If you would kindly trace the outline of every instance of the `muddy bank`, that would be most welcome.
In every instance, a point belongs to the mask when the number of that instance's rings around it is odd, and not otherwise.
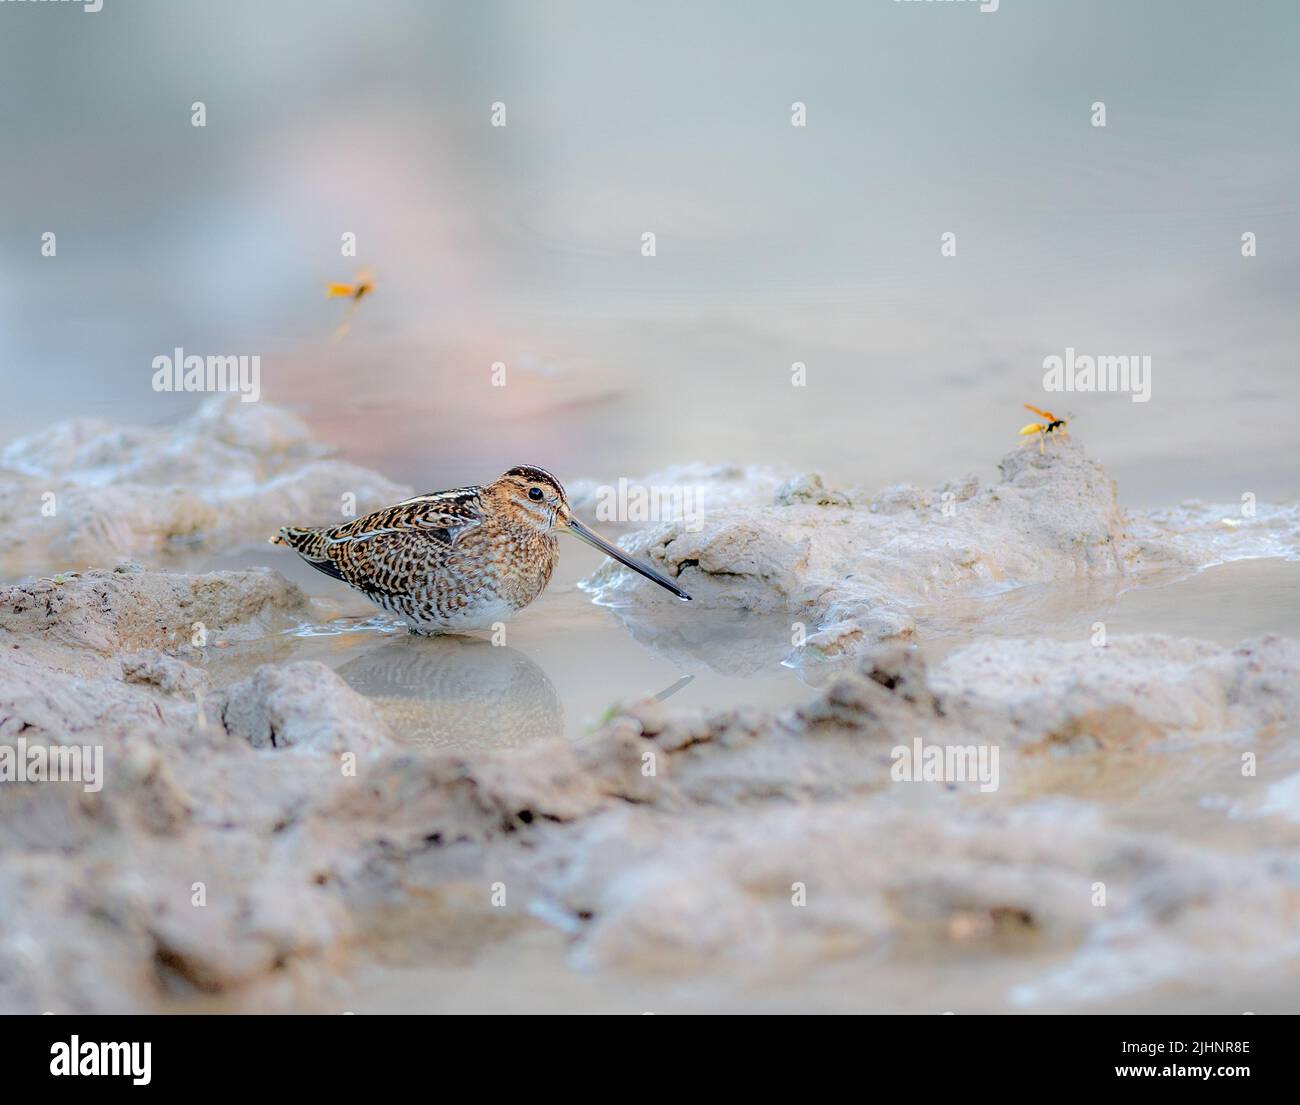
[[[314,440],[304,423],[286,409],[267,403],[243,404],[234,395],[211,398],[191,417],[176,425],[153,428],[121,426],[96,419],[73,419],[9,444],[0,454],[0,527],[6,535],[3,569],[13,575],[112,563],[115,559],[141,557],[156,561],[176,560],[265,540],[289,519],[342,519],[347,511],[362,513],[404,498],[412,490],[334,456],[334,450]]]
[[[64,781],[0,784],[0,891],[7,908],[0,944],[0,1009],[116,1012],[219,999],[234,1007],[327,1008],[342,1001],[381,919],[457,906],[461,918],[539,917],[569,936],[569,969],[685,972],[821,964],[845,955],[942,955],[961,948],[1014,963],[1030,951],[1053,964],[1006,1001],[1059,1008],[1108,994],[1294,955],[1300,906],[1300,825],[1291,824],[1270,850],[1248,853],[1114,822],[1094,805],[1039,790],[1040,772],[1060,762],[1179,754],[1228,788],[1242,779],[1240,752],[1258,753],[1257,805],[1247,797],[1235,816],[1285,823],[1269,807],[1296,770],[1281,742],[1300,714],[1300,644],[1272,637],[1229,649],[1167,637],[1119,638],[1104,648],[1027,641],[974,644],[929,672],[916,652],[893,645],[864,658],[794,712],[680,711],[650,700],[625,705],[588,739],[452,754],[406,744],[379,701],[361,696],[320,663],[269,664],[224,687],[212,644],[194,645],[190,627],[202,621],[216,640],[246,639],[302,617],[302,595],[270,571],[180,575],[129,567],[6,588],[0,595],[0,741],[103,746],[102,790]],[[897,777],[898,749],[915,743],[998,751],[996,788],[979,781],[922,784]]]
[[[378,966],[450,971],[527,933],[550,933],[527,969],[551,983],[581,973],[625,987],[680,982],[725,1008],[748,1009],[757,984],[776,1006],[844,1008],[838,970],[895,980],[894,1007],[936,987],[915,980],[938,963],[983,973],[968,998],[986,1008],[1063,1010],[1156,996],[1221,980],[1294,969],[1300,955],[1300,642],[1260,635],[1233,646],[1156,633],[1046,639],[1076,595],[1168,581],[1235,557],[1296,557],[1295,508],[1260,504],[1252,515],[1195,504],[1148,515],[1120,510],[1112,481],[1078,444],[1007,454],[994,485],[964,477],[934,490],[833,488],[815,474],[732,466],[680,465],[645,482],[694,486],[690,509],[623,538],[693,590],[692,620],[659,618],[660,596],[607,564],[586,584],[652,652],[743,674],[819,657],[818,683],[794,709],[684,708],[651,697],[618,703],[590,728],[568,726],[555,686],[527,651],[474,638],[409,639],[390,626],[332,667],[301,655],[303,635],[325,632],[320,604],[271,568],[205,573],[161,570],[261,540],[287,517],[330,517],[351,492],[361,511],[408,491],[335,459],[283,410],[215,402],[170,433],[72,422],[8,448],[0,478],[19,562],[132,561],[0,587],[0,765],[15,781],[0,781],[0,1011],[339,1010]],[[988,595],[1035,596],[1002,622],[1017,633],[970,637],[926,660],[918,647],[960,624],[980,625]],[[95,776],[52,783],[36,768],[76,749]],[[610,484],[575,484],[575,505],[597,522]],[[48,486],[58,510],[39,513]]]
[[[1034,584],[1113,581],[1122,586],[1182,575],[1225,560],[1267,556],[1300,557],[1300,513],[1293,504],[1213,507],[1198,503],[1159,513],[1124,512],[1118,504],[1115,484],[1076,440],[1056,443],[1042,455],[1032,448],[1013,449],[999,462],[1000,480],[985,487],[972,475],[929,490],[903,485],[877,492],[828,486],[816,472],[790,476],[775,486],[771,473],[747,484],[748,500],[737,491],[738,470],[701,470],[669,471],[634,483],[655,486],[655,480],[690,479],[698,508],[690,517],[673,517],[628,536],[626,546],[682,581],[698,602],[714,607],[780,614],[806,629],[796,647],[808,658],[842,655],[887,639],[907,640],[951,624],[937,609]],[[657,597],[638,577],[611,562],[604,565],[586,585],[599,600],[613,605],[654,603]]]

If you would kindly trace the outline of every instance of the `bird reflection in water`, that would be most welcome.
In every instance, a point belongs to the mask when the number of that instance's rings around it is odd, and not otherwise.
[[[396,638],[345,663],[337,672],[354,690],[372,700],[401,740],[437,751],[464,748],[518,748],[564,737],[564,709],[553,684],[544,671],[523,652],[475,637],[451,635],[434,638]],[[663,702],[688,686],[696,677],[684,675],[652,698]]]
[[[466,636],[395,639],[344,664],[337,672],[354,690],[373,700],[393,729],[407,742],[434,749],[475,748],[518,748],[564,736],[564,711],[556,690],[543,669],[517,649]]]

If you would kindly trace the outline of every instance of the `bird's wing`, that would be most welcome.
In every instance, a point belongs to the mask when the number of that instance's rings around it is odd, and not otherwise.
[[[377,596],[402,594],[411,589],[413,580],[426,580],[429,570],[449,561],[461,536],[483,522],[480,488],[471,487],[417,496],[340,525],[307,529],[282,529],[280,537],[314,568],[367,594]]]

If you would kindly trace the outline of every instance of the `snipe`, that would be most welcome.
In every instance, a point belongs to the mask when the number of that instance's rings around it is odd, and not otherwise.
[[[573,516],[563,487],[549,472],[532,466],[516,466],[486,487],[472,486],[418,496],[342,524],[312,527],[284,527],[270,542],[290,546],[312,567],[351,586],[381,607],[404,618],[416,633],[438,633],[487,628],[512,616],[539,596],[551,577],[559,556],[557,533],[569,532],[688,602],[691,597],[674,582],[598,536]]]

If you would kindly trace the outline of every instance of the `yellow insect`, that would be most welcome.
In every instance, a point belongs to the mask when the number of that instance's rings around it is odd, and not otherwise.
[[[332,340],[336,342],[346,335],[351,327],[352,319],[362,299],[374,290],[373,273],[367,268],[358,273],[354,284],[331,283],[327,285],[326,296],[332,298],[347,298],[351,301],[344,318],[334,335]]]
[[[1018,432],[1020,436],[1039,434],[1038,440],[1040,453],[1044,452],[1044,441],[1048,434],[1057,433],[1063,438],[1068,439],[1067,419],[1059,418],[1050,411],[1042,410],[1025,402],[1024,407],[1047,422],[1032,422],[1022,427]]]

